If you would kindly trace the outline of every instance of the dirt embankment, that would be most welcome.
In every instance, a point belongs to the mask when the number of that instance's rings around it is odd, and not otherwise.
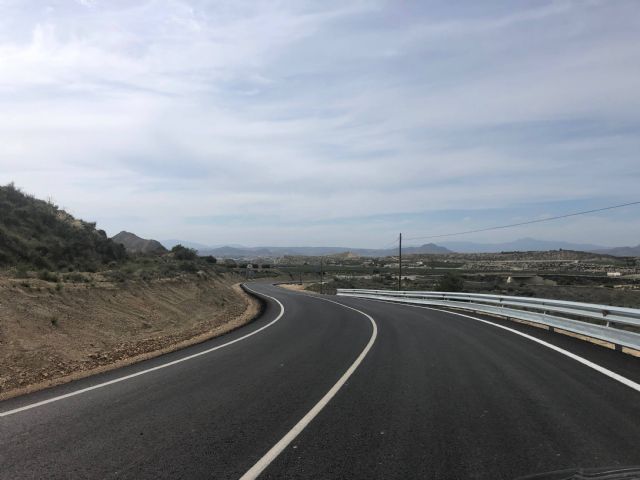
[[[259,302],[242,291],[234,278],[225,277],[189,275],[179,278],[146,282],[75,284],[52,283],[40,280],[21,280],[0,278],[0,399],[6,398],[139,361],[217,336],[251,321],[259,312]]]

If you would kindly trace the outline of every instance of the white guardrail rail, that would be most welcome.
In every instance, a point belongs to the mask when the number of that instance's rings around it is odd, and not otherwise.
[[[349,289],[338,289],[337,295],[373,299],[394,302],[454,308],[545,325],[553,330],[557,329],[585,336],[605,342],[619,350],[629,348],[640,351],[640,309],[636,309],[549,299],[482,294],[421,291],[404,291]]]

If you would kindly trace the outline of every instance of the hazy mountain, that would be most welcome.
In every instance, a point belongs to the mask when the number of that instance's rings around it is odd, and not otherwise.
[[[124,231],[122,231],[114,236],[112,240],[125,246],[126,251],[132,253],[155,254],[160,254],[167,253],[168,250],[158,241],[150,239],[144,239],[132,233]]]
[[[424,244],[420,246],[407,246],[403,247],[403,254],[440,254],[453,253],[451,250],[443,246],[441,246],[431,243],[427,244]],[[398,251],[397,248],[386,250],[387,255],[397,255]]]
[[[608,255],[619,256],[640,256],[640,244],[634,247],[619,247],[597,250],[594,252]]]
[[[204,249],[199,249],[199,255],[211,255],[219,257],[244,258],[265,257],[277,257],[287,255],[292,255],[315,256],[336,254],[345,252],[351,250],[349,248],[333,247],[255,247],[230,246],[225,246],[221,247],[212,247]]]
[[[361,256],[372,257],[397,255],[397,248],[387,249],[370,249],[342,247],[243,247],[223,246],[225,247],[198,249],[200,255],[211,255],[219,257],[244,258],[267,257],[276,257],[288,255],[316,256],[329,255],[333,255],[348,252]],[[407,247],[403,248],[403,253],[409,254],[413,253],[434,254],[438,254],[451,253],[448,249],[434,244],[426,244],[421,246]]]
[[[531,238],[522,238],[510,242],[492,243],[484,243],[460,241],[448,241],[438,245],[431,243],[420,246],[404,246],[402,254],[444,254],[456,252],[463,253],[493,253],[507,251],[534,251],[565,250],[581,251],[620,256],[633,256],[640,255],[640,245],[636,247],[627,247],[609,248],[597,245],[548,240],[542,240]],[[334,255],[349,252],[359,256],[372,257],[394,256],[398,254],[397,247],[386,249],[371,249],[348,247],[272,247],[268,246],[250,247],[239,245],[207,246],[192,242],[166,239],[163,243],[167,248],[179,243],[190,248],[195,248],[200,255],[210,255],[227,258],[244,258],[249,259],[261,257],[279,257],[287,255],[315,256]]]
[[[506,251],[544,251],[564,249],[562,250],[586,251],[590,252],[592,251],[605,250],[606,247],[590,244],[582,244],[560,241],[541,240],[530,238],[523,238],[511,242],[495,243],[482,243],[459,241],[450,241],[444,242],[441,244],[451,250],[462,253],[490,253]]]
[[[168,239],[166,240],[160,240],[160,242],[165,248],[170,249],[179,244],[185,247],[190,248],[197,250],[213,248],[211,246],[189,241],[176,239]]]

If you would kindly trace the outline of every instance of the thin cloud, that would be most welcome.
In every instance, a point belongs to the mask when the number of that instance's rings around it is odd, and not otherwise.
[[[499,209],[505,220],[539,207],[538,213],[560,214],[566,202],[607,204],[635,200],[640,172],[636,151],[640,151],[640,65],[640,23],[634,2],[549,2],[520,7],[502,3],[470,3],[454,10],[445,3],[399,5],[394,2],[199,2],[151,0],[140,2],[4,2],[0,5],[0,183],[14,182],[40,197],[52,196],[80,216],[97,221],[112,234],[125,229],[156,238],[172,238],[179,232],[200,243],[348,244],[377,247],[400,228],[411,234],[423,234],[436,214],[439,230],[483,226],[483,213]],[[525,236],[548,235],[575,241],[586,235],[603,244],[637,243],[637,216],[628,211],[624,220],[607,222],[607,231],[582,220],[563,230],[541,225],[525,232]],[[511,232],[499,232],[495,240],[511,239]]]

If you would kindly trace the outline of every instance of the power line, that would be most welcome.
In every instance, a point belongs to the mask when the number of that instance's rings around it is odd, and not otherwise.
[[[511,224],[490,227],[472,230],[443,234],[422,236],[407,238],[405,240],[431,239],[469,234],[509,228],[519,226],[539,223],[592,213],[615,209],[633,205],[639,205],[640,201],[636,201],[628,203],[610,206],[602,208],[572,213],[541,219],[533,220]]]
[[[394,241],[386,245],[381,248],[383,250],[389,249],[396,246],[398,243],[398,239],[397,237]]]

